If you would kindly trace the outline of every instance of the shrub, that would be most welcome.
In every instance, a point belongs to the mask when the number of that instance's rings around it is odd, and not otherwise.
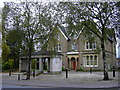
[[[84,68],[80,67],[80,71],[83,71],[83,69]]]
[[[62,71],[65,71],[65,69],[66,68],[62,67]]]
[[[2,69],[5,70],[13,69],[14,65],[14,60],[12,59],[8,59],[8,62],[7,60],[4,64],[3,62]]]

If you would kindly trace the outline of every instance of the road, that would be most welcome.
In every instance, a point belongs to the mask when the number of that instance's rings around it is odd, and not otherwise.
[[[34,88],[30,86],[24,86],[16,85],[6,84],[2,84],[2,88]]]
[[[50,88],[46,87],[39,87],[27,86],[21,85],[23,86],[18,85],[4,84],[2,84],[2,90],[28,90],[26,89],[31,90],[35,90],[33,89],[38,90],[57,90],[55,89],[60,90],[93,90],[90,88],[85,88],[87,89],[83,88],[56,88],[48,87]],[[120,90],[117,88],[105,88],[101,89],[97,88],[95,89],[94,87],[94,90]],[[1,87],[1,83],[0,85]]]

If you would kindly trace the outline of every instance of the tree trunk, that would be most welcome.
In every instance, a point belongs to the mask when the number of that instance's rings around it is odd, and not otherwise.
[[[29,49],[28,60],[28,64],[27,77],[26,78],[27,80],[30,79],[30,74],[31,62],[31,48]]]
[[[107,63],[106,62],[106,58],[105,49],[104,40],[104,36],[101,41],[102,54],[103,63],[104,67],[104,76],[103,80],[109,80],[108,71]]]

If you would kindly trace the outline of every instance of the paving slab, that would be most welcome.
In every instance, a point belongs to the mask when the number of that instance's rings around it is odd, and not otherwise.
[[[34,79],[31,75],[31,79],[29,80],[23,80],[27,77],[25,75],[21,74],[21,79],[19,82],[17,74],[13,73],[12,76],[8,76],[8,74],[3,74],[2,77],[2,82],[3,84],[20,85],[28,86],[41,87],[62,87],[69,88],[67,87],[74,88],[111,88],[115,87],[118,88],[120,87],[119,76],[119,72],[116,72],[116,77],[113,77],[113,73],[111,72],[109,72],[109,76],[110,80],[103,80],[103,72],[93,72],[92,74],[88,72],[81,72],[69,71],[68,76],[68,78],[66,78],[66,74],[67,73],[63,72],[60,74],[50,75],[52,74],[40,74],[38,77],[37,75]]]

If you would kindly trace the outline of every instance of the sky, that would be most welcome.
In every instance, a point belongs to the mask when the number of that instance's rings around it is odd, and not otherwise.
[[[25,0],[0,0],[0,8],[1,8],[4,6],[4,2],[17,2],[24,1],[25,3]],[[29,1],[46,1],[44,0],[26,0]],[[50,1],[51,1],[52,0],[50,0]],[[55,1],[56,0],[54,0],[54,1]]]

